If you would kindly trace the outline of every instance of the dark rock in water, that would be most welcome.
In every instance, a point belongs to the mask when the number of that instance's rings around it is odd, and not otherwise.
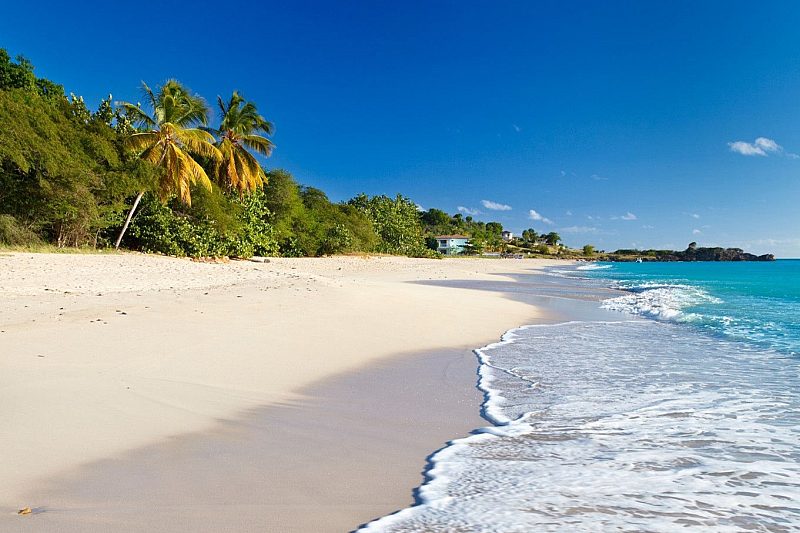
[[[774,256],[770,254],[759,256],[745,252],[741,249],[737,248],[689,248],[685,251],[679,254],[683,261],[763,261],[774,260]]]
[[[648,250],[644,251],[634,250],[619,250],[609,255],[608,260],[626,262],[640,261],[644,262],[657,261],[661,262],[682,261],[686,262],[703,261],[717,262],[722,261],[775,261],[774,254],[755,255],[745,252],[739,248],[724,248],[720,247],[698,248],[695,243],[691,243],[685,251],[659,250]]]

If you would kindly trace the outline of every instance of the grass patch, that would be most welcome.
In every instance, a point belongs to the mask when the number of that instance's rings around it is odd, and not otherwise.
[[[0,253],[10,253],[14,252],[21,253],[39,253],[62,254],[121,254],[125,252],[119,251],[112,248],[75,247],[58,247],[54,245],[44,243],[11,245],[0,243]]]

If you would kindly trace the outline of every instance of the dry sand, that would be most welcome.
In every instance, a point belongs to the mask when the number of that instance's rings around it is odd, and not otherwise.
[[[128,471],[146,467],[158,472],[158,462],[143,457],[175,457],[167,452],[176,442],[203,442],[199,435],[218,434],[225,422],[248,420],[262,410],[286,405],[303,414],[326,415],[329,439],[333,430],[348,426],[355,457],[362,455],[381,463],[381,454],[397,446],[397,433],[383,439],[368,416],[361,421],[358,413],[368,412],[369,391],[358,396],[365,410],[342,409],[347,404],[346,394],[326,412],[319,401],[321,386],[338,375],[376,372],[367,366],[401,353],[432,352],[446,348],[464,351],[497,339],[504,330],[541,318],[540,311],[525,303],[505,298],[500,293],[408,283],[432,280],[508,280],[507,274],[528,272],[543,265],[542,261],[418,260],[386,257],[336,257],[323,259],[273,259],[270,263],[206,264],[171,258],[137,255],[0,254],[0,517],[27,505],[46,509],[51,502],[38,500],[59,492],[53,489],[54,480],[67,480],[78,488],[93,467],[126,456]],[[406,458],[420,457],[411,472],[400,458],[387,466],[372,494],[378,505],[352,501],[359,510],[343,511],[332,499],[331,509],[351,526],[408,504],[408,493],[418,482],[425,455],[443,444],[459,426],[466,432],[477,420],[459,410],[455,424],[440,424],[439,431],[419,432],[428,436],[404,449]],[[315,476],[336,479],[335,485],[359,485],[342,478],[348,469],[332,468],[318,474],[314,467],[302,474],[292,470],[291,479],[304,479],[300,495],[314,494]],[[442,380],[429,382],[426,395],[418,391],[403,396],[397,392],[398,403],[408,406],[412,397],[428,398]],[[381,424],[399,416],[391,410],[391,397],[374,405],[383,405]],[[269,495],[270,501],[285,501],[284,511],[293,505],[287,490]],[[284,431],[283,445],[304,432]],[[453,411],[455,402],[444,403],[439,417]],[[474,380],[464,380],[463,390],[473,390]],[[173,479],[170,493],[181,493]],[[478,404],[474,393],[468,405]]]

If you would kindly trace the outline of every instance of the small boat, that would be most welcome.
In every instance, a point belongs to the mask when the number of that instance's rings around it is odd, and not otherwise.
[[[642,263],[642,261],[643,263],[642,258],[637,258],[636,262],[638,263]]]

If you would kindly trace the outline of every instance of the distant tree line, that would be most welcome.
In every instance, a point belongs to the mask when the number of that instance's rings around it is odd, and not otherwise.
[[[470,215],[464,216],[461,212],[451,215],[440,209],[432,208],[421,213],[421,219],[424,226],[427,245],[436,250],[437,244],[436,236],[457,234],[469,237],[469,245],[466,253],[478,254],[486,252],[533,253],[546,255],[555,252],[562,238],[555,232],[539,234],[532,228],[524,230],[521,235],[515,238],[507,239],[503,238],[504,229],[501,223],[477,221]]]

